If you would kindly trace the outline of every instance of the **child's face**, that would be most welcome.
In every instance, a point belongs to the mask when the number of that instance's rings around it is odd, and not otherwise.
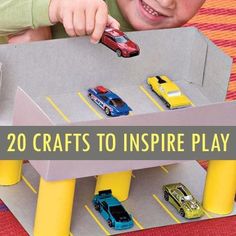
[[[134,29],[138,30],[142,30],[157,29],[179,27],[185,23],[194,16],[205,1],[206,0],[117,0],[118,5],[122,13],[128,22],[132,25]]]

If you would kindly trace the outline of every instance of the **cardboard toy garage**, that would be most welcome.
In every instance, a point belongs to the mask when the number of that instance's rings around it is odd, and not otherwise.
[[[14,116],[13,125],[20,125],[132,125],[235,125],[236,102],[224,102],[228,85],[232,60],[194,28],[177,29],[129,33],[129,37],[140,46],[141,52],[139,56],[131,58],[120,58],[112,51],[103,45],[91,45],[87,38],[64,39],[21,45],[6,45],[0,47],[0,60],[3,65],[3,83],[1,97],[2,123],[11,124],[12,113],[9,109],[13,106],[15,93]],[[156,166],[158,162],[147,161],[141,162],[119,162],[111,167],[109,162],[98,162],[95,169],[91,168],[90,162],[66,162],[48,161],[38,162],[30,161],[43,177],[49,180],[55,179],[87,176],[126,169],[135,169]],[[196,107],[171,111],[160,111],[142,90],[148,91],[159,104],[163,104],[147,85],[146,80],[148,76],[159,75],[167,75],[180,86],[182,91],[190,98]],[[87,90],[101,84],[117,93],[133,109],[132,116],[113,118],[108,118],[100,108],[90,100],[86,100],[100,115],[103,119],[90,109],[81,97],[87,98]],[[57,171],[61,165],[70,169],[62,173]],[[59,108],[60,112],[50,103],[49,99]],[[16,92],[18,86],[22,88]],[[164,105],[163,109],[167,110]]]
[[[2,65],[2,86],[0,96],[0,125],[128,125],[223,125],[236,125],[236,102],[224,102],[225,98],[231,69],[232,59],[221,51],[195,28],[182,28],[177,29],[127,33],[129,37],[139,45],[141,52],[139,56],[131,58],[120,58],[112,51],[102,44],[91,45],[86,37],[56,40],[17,45],[0,45],[0,61]],[[118,171],[140,169],[139,171],[145,171],[145,178],[151,178],[143,168],[162,166],[173,163],[173,161],[115,161],[111,162],[107,161],[30,161],[25,170],[36,176],[33,181],[37,182],[38,174],[47,180],[59,180],[86,177]],[[147,76],[166,75],[170,77],[193,102],[193,107],[170,111],[164,106],[162,101],[152,92],[146,82]],[[133,109],[132,116],[112,118],[107,117],[99,107],[87,98],[87,90],[98,85],[103,85],[118,94]],[[13,201],[7,191],[4,191],[5,201],[9,203],[28,231],[32,232],[32,221],[27,221],[19,210],[19,205],[14,207]],[[195,176],[203,185],[205,176],[195,162],[190,162]],[[169,180],[177,180],[180,173],[175,171]],[[20,191],[18,187],[10,187],[14,193]],[[146,227],[153,227],[161,224],[148,223]],[[196,188],[196,194],[202,198],[202,193]],[[35,201],[29,214],[32,218]],[[158,108],[153,100],[158,102],[163,109]],[[187,178],[183,167],[181,175]],[[181,164],[170,167],[178,169]],[[132,197],[128,200],[132,206]],[[169,221],[160,225],[170,224]],[[92,189],[93,183],[88,187]],[[154,179],[150,180],[155,185]]]

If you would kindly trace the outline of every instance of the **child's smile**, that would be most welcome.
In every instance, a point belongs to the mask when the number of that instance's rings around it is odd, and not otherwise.
[[[142,17],[147,21],[152,24],[155,24],[159,22],[165,17],[167,17],[167,16],[161,13],[157,7],[158,6],[153,6],[149,5],[146,1],[140,0],[138,2],[139,5],[138,8]]]
[[[134,29],[139,30],[143,30],[158,29],[179,27],[185,23],[195,15],[198,10],[206,0],[116,0],[119,7],[124,17],[130,24]]]

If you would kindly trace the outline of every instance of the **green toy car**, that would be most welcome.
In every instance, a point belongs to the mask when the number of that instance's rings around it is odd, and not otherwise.
[[[198,218],[204,215],[204,213],[200,203],[195,199],[191,193],[183,184],[179,183],[165,185],[163,185],[164,198],[165,200],[170,202],[177,210],[181,216],[185,218],[190,219]]]

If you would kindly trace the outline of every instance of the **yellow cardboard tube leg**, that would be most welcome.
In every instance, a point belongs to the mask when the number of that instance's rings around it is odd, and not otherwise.
[[[34,236],[69,236],[70,232],[70,226],[72,213],[75,184],[76,183],[75,179],[59,181],[46,181],[41,177],[36,212],[34,230]]]
[[[23,160],[1,160],[0,163],[0,185],[13,185],[17,183],[21,180],[21,173]]]
[[[207,211],[212,212],[218,214],[229,214],[233,209],[234,205],[234,201],[236,190],[236,160],[211,160],[209,162],[206,181],[205,186],[203,201],[203,206]]]
[[[125,172],[120,172],[105,174],[98,176],[96,185],[95,194],[98,194],[99,191],[111,189],[112,191],[113,196],[114,196],[120,201],[126,201],[124,200],[128,199],[130,186],[131,183],[132,171],[123,171]]]

